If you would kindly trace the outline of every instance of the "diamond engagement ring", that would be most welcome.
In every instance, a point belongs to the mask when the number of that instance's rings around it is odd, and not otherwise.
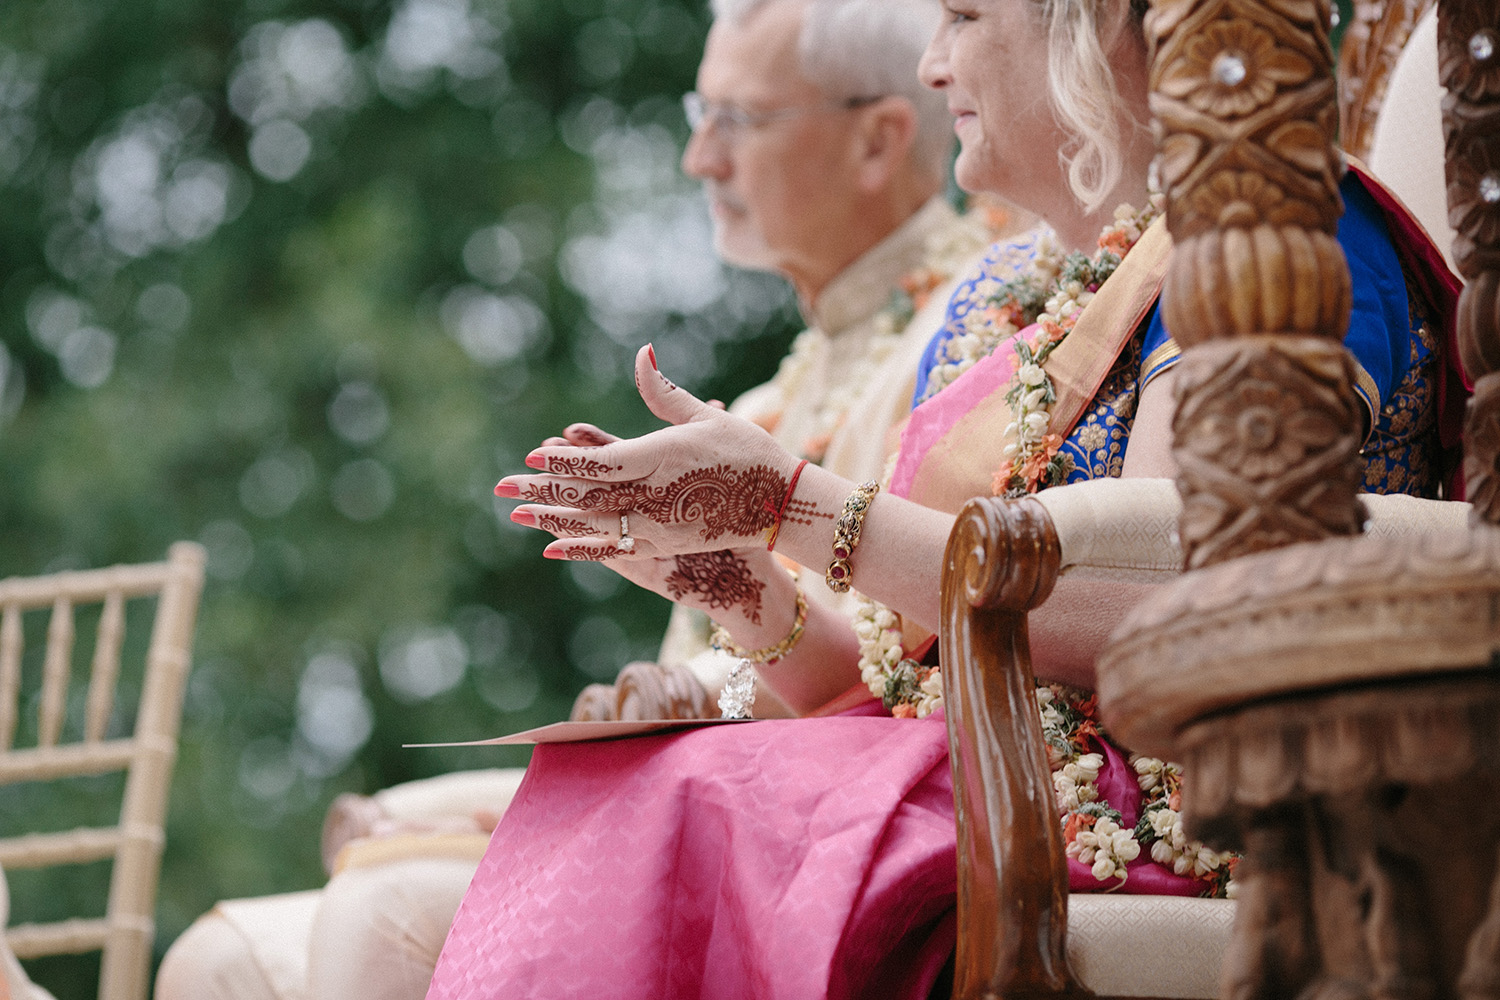
[[[635,545],[635,540],[629,533],[629,526],[628,515],[620,514],[620,537],[616,546],[622,553],[629,553],[634,551]]]

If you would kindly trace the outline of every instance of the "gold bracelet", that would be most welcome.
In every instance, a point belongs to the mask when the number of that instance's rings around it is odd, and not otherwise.
[[[796,612],[793,626],[789,634],[777,644],[760,650],[746,651],[735,645],[724,627],[716,624],[711,639],[712,648],[732,656],[759,664],[771,664],[788,655],[800,641],[804,632],[808,615],[808,603],[800,587],[796,591]]]
[[[844,593],[850,590],[852,583],[852,567],[849,562],[859,542],[865,516],[875,495],[880,489],[878,482],[868,481],[857,487],[847,498],[841,515],[835,525],[833,544],[833,558],[825,575],[825,581],[829,589],[836,593]]]

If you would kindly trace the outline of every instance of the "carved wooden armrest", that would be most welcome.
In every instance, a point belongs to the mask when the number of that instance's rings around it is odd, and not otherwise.
[[[667,667],[644,660],[624,666],[613,685],[597,684],[587,686],[576,699],[570,717],[572,721],[636,720],[716,718],[719,713],[702,684],[686,667]]]
[[[1026,614],[1048,597],[1061,569],[1061,550],[1050,515],[1038,500],[1030,498],[1012,502],[994,499],[972,500],[959,515],[947,547],[943,584],[942,661],[957,821],[959,934],[954,997],[1090,996],[1074,979],[1066,957],[1068,875],[1054,792],[1037,710],[1029,655]]]

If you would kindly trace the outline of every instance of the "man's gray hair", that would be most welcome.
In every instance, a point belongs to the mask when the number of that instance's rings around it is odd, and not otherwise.
[[[942,14],[937,0],[806,0],[807,8],[799,40],[799,56],[803,74],[833,100],[898,96],[907,99],[916,109],[917,127],[912,154],[915,163],[940,177],[946,174],[955,138],[944,95],[920,83],[917,66]],[[714,18],[738,25],[768,3],[789,0],[710,0]]]

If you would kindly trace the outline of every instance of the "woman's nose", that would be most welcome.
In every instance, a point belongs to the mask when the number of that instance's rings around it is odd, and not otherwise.
[[[941,26],[937,33],[929,43],[919,63],[918,76],[922,83],[931,88],[940,90],[947,86],[951,81],[948,71],[946,41],[944,37],[944,30]]]

